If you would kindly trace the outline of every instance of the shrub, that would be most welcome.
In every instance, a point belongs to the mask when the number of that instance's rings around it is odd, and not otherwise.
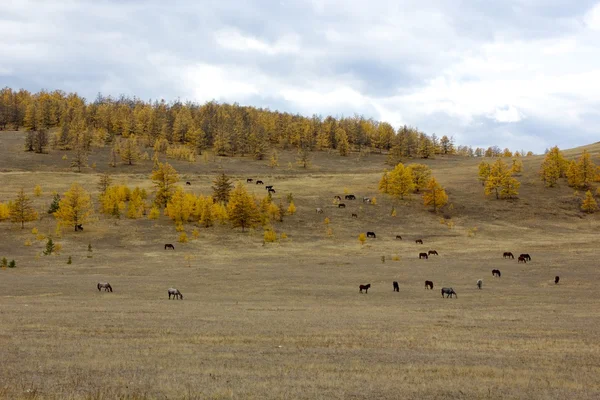
[[[359,234],[358,239],[360,242],[362,246],[365,243],[366,239],[366,235],[365,233],[360,233],[362,234]]]
[[[160,216],[160,210],[157,206],[153,206],[148,215],[148,218],[151,219],[158,219]]]
[[[395,261],[400,261],[400,256],[398,255],[394,255],[393,257],[392,255],[392,260]]]
[[[16,267],[16,263],[15,260],[11,260],[8,265],[8,268],[14,268]]]
[[[67,264],[70,264],[68,265],[72,264],[72,258],[73,257],[69,256],[67,262]]]
[[[287,208],[287,213],[290,215],[294,215],[296,211],[296,208],[293,202],[293,200],[289,205],[288,210]]]
[[[284,240],[288,238],[287,234],[285,233],[281,233],[280,236],[281,239]]]
[[[267,242],[274,242],[277,240],[277,236],[275,232],[271,229],[268,229],[264,231],[264,241]]]
[[[67,160],[68,158],[68,157],[66,154],[62,156],[62,160]]]
[[[31,232],[33,235],[37,235],[38,233],[38,229],[35,227],[33,227]]]
[[[8,267],[8,262],[6,258],[4,257],[3,257],[0,264],[1,268],[4,269]]]
[[[185,228],[184,228],[183,224],[177,224],[176,227],[176,231],[179,232],[184,232]]]
[[[186,233],[184,232],[182,232],[179,237],[178,240],[178,242],[182,243],[186,243],[188,242],[188,238]]]
[[[10,209],[8,205],[9,204],[0,203],[0,221],[4,220],[9,218],[10,214]]]
[[[44,251],[43,252],[44,255],[48,255],[52,254],[55,250],[55,245],[52,239],[50,238],[49,238],[46,244],[46,247]]]
[[[42,189],[40,185],[36,185],[34,189],[34,196],[38,197],[42,195]]]
[[[39,234],[36,236],[36,240],[41,241],[45,239],[46,238],[45,235],[41,234]]]
[[[193,232],[192,230],[192,235],[194,238],[195,239],[199,238],[200,235],[199,232],[197,228],[194,228]]]
[[[329,217],[326,217],[324,220],[324,224],[327,225],[329,225],[330,221]]]
[[[31,246],[32,244],[30,240],[28,239],[26,239],[26,241],[24,243],[25,246]]]
[[[371,203],[372,205],[376,205],[377,203],[376,197],[372,197],[374,198],[371,198]]]

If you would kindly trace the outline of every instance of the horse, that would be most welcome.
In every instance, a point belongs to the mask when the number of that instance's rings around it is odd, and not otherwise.
[[[257,180],[256,183],[256,185],[264,185],[264,184],[262,180]]]
[[[352,213],[352,217],[354,218],[358,218],[358,215],[356,213]]]
[[[372,200],[368,197],[363,197],[363,202],[370,203],[371,201]]]
[[[527,262],[526,258],[521,255],[521,256],[518,257],[518,263],[527,263]]]
[[[376,236],[375,232],[371,232],[370,231],[366,232],[367,239],[368,238],[376,238]]]
[[[246,182],[249,183],[253,182],[253,178],[247,178]]]
[[[482,283],[483,283],[482,279],[480,279],[477,281],[477,285],[478,289],[481,289],[482,287]]]
[[[560,278],[559,276],[555,276],[554,283],[557,284],[559,283]]]
[[[170,300],[172,295],[173,297],[173,299],[178,299],[176,298],[183,299],[183,296],[179,290],[175,288],[169,288],[168,291],[168,295]]]
[[[344,208],[347,206],[343,203],[339,203],[341,204],[338,204],[338,208]]]
[[[187,181],[186,180],[186,185],[191,185],[191,182]]]
[[[437,255],[435,256],[439,255],[437,251],[435,250],[429,250],[428,253],[428,255]]]
[[[504,252],[503,254],[503,258],[509,258],[514,259],[514,256],[512,252]]]
[[[421,253],[419,253],[419,259],[425,258],[423,259],[428,259],[428,254],[423,252]]]
[[[276,190],[271,188],[269,190],[268,188],[268,193],[276,193]]]
[[[522,254],[518,257],[522,257],[527,261],[531,261],[531,258],[529,254],[525,253],[523,254]]]
[[[492,272],[493,276],[501,277],[501,274],[500,270],[496,269],[493,269]]]
[[[170,249],[175,250],[175,248],[173,244],[165,244],[164,247],[165,251],[166,249]]]
[[[83,231],[83,229],[82,224],[76,224],[75,229],[75,231]]]
[[[273,188],[273,185],[268,185],[264,187],[266,188],[264,189],[269,190]]]
[[[393,284],[393,288],[394,292],[399,292],[399,285],[397,281],[394,281]]]
[[[321,214],[323,213],[323,209],[321,208],[316,208],[316,212],[317,214]]]
[[[354,200],[356,199],[355,195],[351,194],[349,195],[345,195],[345,199],[348,200]]]
[[[396,239],[402,240],[402,239],[401,235],[396,235]]]
[[[98,290],[101,291],[103,288],[106,292],[107,291],[113,292],[111,285],[107,282],[99,282],[97,285]]]
[[[425,283],[425,287],[426,289],[430,289],[432,290],[434,285],[432,281],[426,280]]]
[[[419,244],[423,244],[423,243],[422,239],[418,239],[414,241],[416,242],[414,243]]]
[[[442,287],[441,292],[443,298],[446,293],[447,296],[445,297],[451,297],[454,295],[457,299],[457,295],[453,288],[443,288]]]
[[[337,195],[335,197],[334,195],[334,200],[336,200],[341,201],[341,197]]]
[[[371,284],[366,284],[368,285],[359,285],[359,291],[361,294],[363,289],[364,290],[366,291],[364,292],[368,294],[368,290],[371,286]]]

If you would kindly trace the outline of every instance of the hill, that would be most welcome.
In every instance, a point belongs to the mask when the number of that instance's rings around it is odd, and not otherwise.
[[[396,202],[376,191],[387,157],[376,153],[344,157],[328,152],[311,152],[311,166],[306,170],[295,165],[296,152],[282,151],[277,169],[246,157],[214,157],[210,152],[193,163],[168,159],[180,174],[186,192],[209,194],[212,179],[222,171],[243,182],[250,192],[265,196],[263,186],[244,183],[249,176],[276,187],[275,200],[285,202],[291,193],[298,211],[273,226],[278,235],[285,233],[288,238],[264,245],[262,228],[244,234],[225,225],[199,229],[199,238],[180,244],[173,223],[163,216],[158,220],[99,217],[81,232],[64,232],[57,238],[54,219],[46,214],[53,192],[64,193],[74,181],[83,185],[97,202],[99,174],[109,171],[116,182],[153,190],[150,175],[152,160],[140,161],[137,165],[109,167],[109,148],[94,149],[89,161],[96,166],[78,174],[71,171],[72,152],[49,150],[48,154],[24,153],[22,132],[0,132],[0,202],[11,200],[22,186],[29,194],[38,183],[44,192],[32,200],[43,218],[22,229],[7,222],[0,223],[0,257],[17,260],[17,268],[0,270],[1,337],[0,398],[215,398],[399,398],[481,398],[496,399],[599,398],[600,347],[596,339],[600,314],[592,294],[600,280],[596,265],[599,216],[581,214],[567,185],[546,189],[536,176],[543,156],[524,157],[519,198],[509,202],[486,198],[476,176],[479,159],[453,156],[422,160],[446,189],[453,207],[436,216],[425,208],[416,194],[410,201]],[[45,243],[30,232],[33,227],[63,245],[59,255],[40,255]],[[532,254],[532,261],[524,265],[501,257],[504,251]],[[333,195],[356,194],[342,210],[333,205]],[[459,298],[441,299],[440,287],[453,286]],[[167,300],[168,287],[180,288],[185,300]],[[114,293],[97,292],[98,281],[110,281]],[[361,246],[357,235],[368,230],[378,234]],[[420,261],[417,254],[433,249],[440,254]],[[358,284],[372,284],[368,294],[358,294]],[[597,165],[599,144],[584,147],[594,155]],[[584,148],[564,151],[569,158],[575,158]],[[424,289],[423,280],[434,280],[434,291]],[[376,197],[376,204],[361,203],[362,196]],[[491,269],[501,269],[503,278],[492,278]],[[392,281],[399,281],[400,293],[392,292]],[[176,251],[164,249],[164,243],[174,243]],[[474,284],[482,277],[484,282],[482,291]],[[330,217],[328,236],[324,218]],[[393,206],[398,216],[389,216]],[[188,236],[194,225],[186,225]]]

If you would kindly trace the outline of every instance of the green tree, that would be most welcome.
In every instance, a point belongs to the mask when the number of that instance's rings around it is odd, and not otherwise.
[[[54,214],[59,208],[60,199],[60,195],[58,194],[54,194],[53,200],[48,211],[46,212],[49,214]]]
[[[38,216],[37,212],[33,208],[31,199],[26,195],[23,189],[20,189],[15,200],[9,203],[9,214],[12,222],[17,223],[21,223],[21,228],[24,229],[24,223],[27,222],[36,220]]]
[[[240,183],[238,183],[232,192],[227,207],[229,218],[233,227],[241,227],[243,233],[246,227],[247,228],[255,226],[260,222],[260,214],[253,198],[247,193],[245,186]]]
[[[232,190],[233,185],[230,180],[229,176],[228,176],[223,173],[221,175],[217,176],[213,182],[213,187],[212,185],[213,193],[213,198],[216,202],[220,202],[227,203],[229,200],[230,194]]]
[[[48,255],[52,254],[55,250],[55,245],[52,239],[50,238],[49,238],[46,244],[46,247],[44,251],[43,252],[44,255]]]

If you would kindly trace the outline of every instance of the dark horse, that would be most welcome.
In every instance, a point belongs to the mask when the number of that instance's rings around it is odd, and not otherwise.
[[[268,190],[273,188],[273,185],[269,185],[265,186],[265,189]]]
[[[426,253],[419,253],[419,259],[425,258],[423,259],[428,259],[428,254]]]
[[[253,178],[247,178],[246,182],[249,183],[253,182]]]
[[[347,206],[343,203],[339,203],[338,206],[338,208],[344,208]]]
[[[262,185],[264,184],[262,180],[257,180],[256,183],[258,186],[259,184]]]
[[[187,181],[186,180],[186,185],[191,185],[191,182]]]
[[[428,253],[428,255],[436,255],[437,257],[438,253],[436,250],[429,250]]]
[[[492,272],[493,276],[501,277],[501,274],[500,270],[496,269],[493,269]]]
[[[393,289],[395,292],[399,292],[399,285],[397,281],[394,281],[393,284]]]
[[[560,278],[559,276],[555,276],[554,282],[556,283],[554,284],[558,284],[560,279]]]
[[[98,290],[101,291],[103,288],[106,292],[107,291],[113,292],[111,285],[107,282],[99,282],[97,285]]]
[[[268,193],[276,193],[276,190],[271,188],[269,190],[268,188]]]
[[[422,239],[418,239],[414,242],[416,242],[416,244],[423,244],[423,243]]]
[[[512,252],[504,252],[503,254],[503,258],[510,258],[514,259],[514,256]]]
[[[348,200],[354,200],[356,199],[355,195],[351,194],[349,195],[345,195],[345,199]]]
[[[518,263],[527,263],[527,259],[521,255],[521,256],[518,257]]]
[[[183,296],[179,290],[175,288],[169,288],[168,291],[169,298],[170,300],[172,295],[173,297],[173,299],[178,299],[176,298],[183,299]]]
[[[426,280],[425,283],[425,288],[427,289],[431,289],[432,291],[433,287],[433,282],[431,281]]]
[[[371,284],[366,284],[368,285],[359,285],[359,291],[361,294],[364,289],[366,294],[367,292],[368,294],[368,290],[371,286]]]
[[[401,235],[396,235],[396,239],[402,240],[402,239]]]
[[[441,292],[443,298],[446,293],[447,296],[445,297],[451,297],[454,295],[457,299],[457,295],[453,288],[443,288],[442,287]]]
[[[75,231],[82,231],[84,230],[82,226],[82,224],[76,224],[75,227]]]
[[[519,257],[519,258],[522,257],[527,261],[531,261],[531,258],[529,254],[525,253],[523,255],[522,253]]]
[[[166,249],[170,249],[175,250],[175,248],[173,244],[165,244],[164,247],[165,251]]]
[[[354,218],[358,218],[358,215],[356,213],[352,213],[352,217]]]
[[[376,238],[376,236],[375,232],[366,232],[367,239],[368,238]]]
[[[334,200],[336,200],[341,201],[341,197],[337,195],[335,197],[334,195]]]

